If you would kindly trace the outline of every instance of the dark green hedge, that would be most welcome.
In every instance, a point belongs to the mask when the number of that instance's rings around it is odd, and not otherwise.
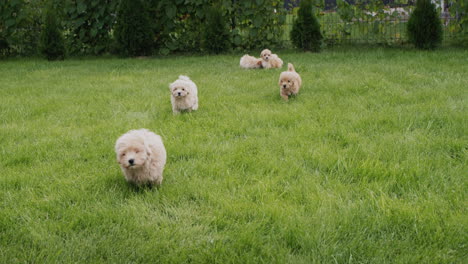
[[[148,14],[153,38],[152,49],[155,53],[166,54],[176,52],[199,52],[203,50],[203,36],[202,31],[206,24],[209,7],[216,4],[226,20],[230,45],[235,49],[259,49],[267,47],[272,48],[281,46],[286,13],[283,6],[284,1],[280,0],[142,0]],[[122,1],[110,0],[52,0],[61,22],[60,27],[65,38],[67,53],[74,55],[94,55],[108,52],[113,49],[115,41],[115,29],[118,5]],[[0,2],[0,55],[31,55],[38,54],[38,44],[45,4],[46,0],[7,0]]]
[[[42,55],[50,61],[55,60],[63,60],[65,56],[65,47],[63,38],[62,33],[59,28],[59,21],[54,9],[55,8],[51,7],[47,9],[44,20],[44,24],[41,32],[39,45]]]
[[[141,0],[122,0],[117,13],[116,24],[114,28],[114,34],[117,52],[121,55],[128,56],[144,56],[151,55],[153,47],[153,33],[148,13],[144,4]]]
[[[303,50],[316,52],[320,51],[323,37],[320,29],[320,25],[312,10],[312,0],[304,0],[301,1],[297,19],[294,21],[292,30],[290,33],[290,38],[295,47]]]
[[[409,41],[414,44],[417,48],[422,49],[433,49],[440,45],[443,36],[442,25],[438,12],[436,9],[435,5],[431,3],[431,0],[417,0],[416,7],[412,13],[408,22],[407,26]]]

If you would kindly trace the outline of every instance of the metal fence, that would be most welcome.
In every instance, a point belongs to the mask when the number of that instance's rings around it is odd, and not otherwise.
[[[407,7],[403,8],[389,8],[384,16],[369,12],[364,12],[364,18],[354,18],[349,21],[343,20],[335,9],[324,10],[316,13],[319,20],[324,37],[325,43],[329,45],[346,44],[374,44],[397,45],[403,45],[408,42],[407,31],[407,24],[412,7]],[[451,16],[448,12],[444,12],[441,16],[441,20],[443,27],[443,44],[450,43],[461,37],[459,33],[459,18]],[[287,45],[291,45],[289,35],[296,15],[291,11],[286,17],[285,33],[283,39]]]

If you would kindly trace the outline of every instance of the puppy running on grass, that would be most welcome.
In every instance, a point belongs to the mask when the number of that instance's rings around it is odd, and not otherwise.
[[[280,93],[281,97],[288,102],[289,96],[293,95],[297,95],[301,86],[302,82],[300,75],[295,71],[293,64],[289,63],[288,64],[288,71],[282,72],[279,79]]]
[[[192,81],[191,81],[189,77],[180,74],[179,79],[170,84],[171,96],[172,109],[174,114],[177,114],[185,110],[190,112],[198,109],[198,98],[197,94],[198,92],[196,84]]]
[[[147,184],[151,185],[156,184],[157,186],[161,185],[163,178],[163,172],[166,161],[166,151],[164,145],[160,136],[146,129],[141,129],[137,130],[132,130],[123,135],[116,141],[115,148],[117,159],[127,181],[138,185]]]

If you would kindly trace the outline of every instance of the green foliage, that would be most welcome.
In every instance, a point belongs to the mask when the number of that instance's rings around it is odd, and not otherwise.
[[[230,1],[224,1],[225,7],[228,7],[229,14],[232,26],[233,44],[237,47],[248,50],[261,49],[267,47],[279,47],[282,43],[283,29],[286,19],[286,13],[283,7],[285,1],[277,0],[257,0],[253,1],[249,0],[239,0],[234,2]]]
[[[150,14],[156,35],[155,35],[160,53],[165,54],[178,51],[189,52],[199,52],[202,48],[202,36],[201,31],[204,27],[204,21],[206,18],[206,7],[211,5],[212,0],[185,0],[187,1],[152,0],[150,6]]]
[[[12,39],[14,37],[15,29],[22,19],[22,18],[17,16],[21,14],[20,11],[22,5],[22,1],[1,1],[0,4],[0,54],[4,54],[7,53],[11,43],[13,42]]]
[[[355,16],[355,10],[354,5],[350,5],[346,0],[337,0],[337,12],[342,20],[342,21],[347,22],[351,22],[352,20]]]
[[[458,42],[465,47],[468,47],[468,0],[461,0],[459,1],[454,1],[452,2],[449,10],[451,15],[455,18],[455,23],[450,24],[450,30],[458,34]]]
[[[100,54],[108,50],[110,38],[110,31],[115,19],[116,8],[118,1],[106,0],[69,0],[61,1],[55,0],[48,3],[53,5],[57,16],[61,18],[61,22],[64,29],[64,36],[67,48],[71,54]],[[37,44],[39,40],[40,29],[43,22],[45,0],[10,0],[8,1],[0,1],[0,7],[2,19],[0,19],[0,40],[7,39],[10,44],[8,48],[8,54],[14,54],[27,55],[34,54],[37,50]],[[3,21],[7,21],[8,28],[3,25]],[[14,16],[14,20],[7,18],[10,15]]]
[[[225,17],[221,8],[219,7],[212,7],[207,11],[206,20],[206,26],[203,33],[203,45],[206,50],[212,53],[219,53],[226,52],[230,47],[230,33],[227,27],[227,23],[224,17]]]
[[[0,56],[11,55],[32,55],[36,54],[38,50],[37,46],[39,42],[40,29],[43,22],[43,15],[41,11],[43,8],[45,1],[43,0],[9,0],[5,1],[0,1]]]
[[[146,7],[143,4],[141,0],[121,0],[121,1],[117,15],[115,30],[115,41],[116,39],[118,53],[124,56],[143,56],[151,54],[153,46],[153,33]]]
[[[68,41],[68,48],[71,54],[92,54],[94,55],[101,54],[109,50],[111,40],[110,33],[112,27],[115,21],[115,13],[117,5],[119,1],[109,0],[65,0],[61,7],[64,12],[64,16],[66,17],[65,24],[67,31],[66,37]]]
[[[300,6],[298,13],[298,18],[294,22],[293,27],[291,31],[290,36],[292,42],[296,47],[304,50],[317,52],[320,51],[322,39],[323,37],[320,31],[320,24],[315,16],[312,11],[312,2],[308,0],[301,1]]]
[[[202,50],[203,29],[207,18],[207,7],[216,4],[223,10],[228,28],[230,45],[239,49],[255,49],[281,46],[283,42],[283,26],[285,22],[286,14],[281,0],[237,0],[143,0],[144,8],[148,14],[148,20],[144,11],[133,13],[134,18],[124,26],[116,20],[118,16],[118,5],[120,1],[106,0],[53,0],[54,8],[61,20],[68,53],[77,55],[106,53],[110,48],[110,41],[114,36],[116,47],[121,47],[117,38],[124,28],[128,28],[128,23],[137,24],[141,21],[149,21],[150,31],[144,22],[144,29],[126,31],[145,39],[145,46],[156,49],[163,54],[181,51],[186,52],[198,52]],[[9,0],[0,2],[0,52],[6,55],[15,53],[25,55],[30,54],[36,51],[43,14],[45,0]],[[152,32],[150,45],[149,37],[143,36],[142,32]],[[140,0],[134,4],[140,6]],[[126,45],[130,45],[128,38]]]
[[[405,23],[406,19],[403,14],[396,10],[391,11],[390,7],[397,5],[401,11],[403,7],[408,4],[408,0],[398,0],[392,1],[385,5],[383,0],[354,0],[351,4],[344,0],[337,0],[337,8],[335,13],[339,15],[339,21],[343,23],[338,23],[334,20],[323,23],[324,27],[323,31],[327,42],[330,42],[330,38],[337,42],[354,41],[358,40],[363,42],[384,44],[388,44],[402,39],[399,32],[401,31],[398,25]]]
[[[154,24],[157,29],[156,37],[161,45],[159,48],[161,53],[165,54],[176,51],[199,51],[202,46],[202,40],[203,34],[200,34],[200,29],[205,27],[205,21],[207,18],[208,9],[205,7],[217,4],[226,14],[226,21],[229,25],[231,46],[241,49],[257,49],[267,47],[276,47],[282,45],[283,26],[285,23],[286,14],[281,0],[236,0],[238,1],[224,0],[219,1],[211,0],[179,0],[175,1],[169,0],[151,0],[150,15]]]
[[[45,19],[42,31],[40,37],[40,50],[43,55],[49,60],[63,60],[65,55],[65,46],[63,37],[61,32],[59,23],[57,20],[57,15],[53,8],[48,8],[45,15]]]
[[[408,22],[407,28],[409,40],[412,43],[419,49],[434,49],[441,43],[442,39],[442,25],[440,20],[439,15],[434,4],[432,4],[430,0],[417,0],[416,7],[412,13]]]

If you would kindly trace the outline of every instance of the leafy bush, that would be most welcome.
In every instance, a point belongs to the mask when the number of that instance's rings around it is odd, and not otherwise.
[[[10,0],[8,1],[0,1],[0,55],[33,55],[37,54],[41,26],[43,22],[43,16],[40,11],[44,5],[45,0]]]
[[[135,1],[93,0],[9,0],[0,2],[0,55],[32,55],[38,51],[38,46],[45,8],[45,3],[50,1],[61,23],[67,53],[79,55],[99,55],[112,49],[116,52],[129,56],[146,55],[150,54],[152,49],[156,49],[162,54],[181,51],[186,52],[200,52],[204,46],[203,40],[204,34],[200,31],[205,27],[208,16],[207,6],[218,4],[225,14],[224,19],[227,27],[229,46],[244,49],[274,48],[283,45],[283,27],[286,21],[286,14],[283,0],[222,0],[139,0]]]
[[[153,46],[153,32],[151,28],[149,17],[146,9],[141,0],[122,0],[118,10],[115,29],[115,38],[116,40],[118,53],[125,56],[143,56],[151,54]]]
[[[230,48],[230,39],[229,41],[230,33],[227,27],[227,23],[224,17],[222,10],[218,7],[211,7],[207,12],[206,26],[204,31],[203,38],[203,47],[209,52],[218,54],[224,52]]]
[[[236,1],[224,3],[224,6],[227,10],[230,18],[233,40],[233,45],[242,49],[250,50],[277,47],[283,45],[283,26],[286,20],[286,13],[283,0],[236,0]]]
[[[187,52],[200,52],[202,48],[202,37],[201,30],[204,26],[203,22],[206,17],[206,6],[210,6],[213,0],[187,0],[183,1],[163,0],[149,0],[149,12],[156,42],[155,47],[159,49],[159,53],[166,55],[172,52],[180,51]]]
[[[118,1],[108,0],[90,0],[86,1],[80,0],[64,0],[61,8],[68,19],[64,21],[67,29],[67,34],[65,35],[69,52],[73,54],[91,54],[96,55],[101,54],[109,50],[111,39],[110,31],[115,21],[115,12],[117,7]]]
[[[419,49],[434,49],[441,43],[442,39],[442,24],[435,6],[430,0],[417,0],[416,7],[412,13],[408,22],[407,28],[409,40],[412,43]]]
[[[453,1],[449,9],[452,16],[455,17],[455,23],[450,24],[450,31],[457,33],[457,39],[454,41],[458,44],[460,44],[465,47],[468,47],[468,1]]]
[[[4,54],[8,53],[8,51],[16,26],[18,24],[19,20],[18,14],[23,4],[19,1],[0,1],[0,54]]]
[[[40,37],[40,50],[43,55],[49,60],[64,60],[65,50],[64,40],[60,30],[58,21],[57,20],[57,16],[52,7],[49,7],[45,15],[45,19],[42,31]]]
[[[150,9],[153,24],[157,29],[155,37],[160,45],[160,52],[164,54],[176,51],[186,51],[199,52],[202,45],[203,34],[200,34],[200,29],[204,27],[204,22],[207,18],[209,10],[205,6],[210,6],[214,3],[219,4],[225,14],[225,18],[230,34],[229,38],[231,42],[230,46],[248,50],[280,46],[283,42],[283,26],[286,20],[286,14],[283,0],[235,0],[237,1],[195,0],[176,1],[170,0],[150,0],[151,4]]]
[[[316,52],[320,51],[321,46],[321,42],[323,37],[320,31],[320,24],[315,16],[312,11],[312,2],[309,0],[304,0],[300,2],[300,7],[298,13],[298,18],[294,21],[292,31],[291,29],[290,36],[291,40],[296,47],[302,49]]]

